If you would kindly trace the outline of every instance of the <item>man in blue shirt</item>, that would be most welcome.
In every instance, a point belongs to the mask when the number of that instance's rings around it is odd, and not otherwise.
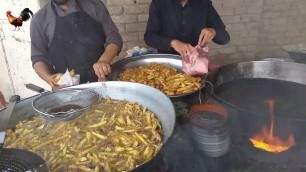
[[[225,26],[210,0],[152,0],[150,7],[149,18],[144,38],[147,45],[157,49],[159,53],[175,54],[179,54],[183,57],[186,56],[187,51],[197,45],[201,45],[202,46],[213,41],[218,44],[223,45],[227,44],[230,40],[229,33],[225,30]]]

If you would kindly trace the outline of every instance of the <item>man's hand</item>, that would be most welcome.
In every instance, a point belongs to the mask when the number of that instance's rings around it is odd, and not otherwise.
[[[6,102],[4,97],[2,93],[0,91],[0,110],[6,107],[7,106],[7,102]]]
[[[105,81],[106,79],[106,77],[105,76],[109,74],[111,71],[110,63],[113,59],[115,57],[119,54],[120,50],[120,47],[117,47],[119,46],[113,43],[111,43],[107,45],[104,52],[99,59],[98,62],[93,65],[93,68],[98,78],[98,81]]]
[[[203,28],[199,37],[198,45],[203,46],[206,44],[211,42],[214,38],[216,34],[216,31],[212,28],[205,28],[204,30]]]
[[[57,83],[63,75],[62,73],[58,73],[56,74],[50,75],[48,82],[52,89],[53,90],[54,90],[66,87],[66,85],[57,85]]]
[[[187,55],[187,51],[192,49],[195,48],[191,45],[186,43],[184,43],[178,40],[172,40],[171,43],[171,47],[181,55],[183,59],[185,59]]]
[[[99,61],[93,65],[93,69],[94,69],[96,76],[97,74],[98,80],[99,81],[105,81],[106,79],[106,77],[105,76],[109,74],[111,71],[111,69],[110,64],[104,61],[101,60]]]

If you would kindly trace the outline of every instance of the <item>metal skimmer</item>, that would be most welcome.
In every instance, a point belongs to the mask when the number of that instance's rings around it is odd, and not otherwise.
[[[43,93],[33,101],[32,105],[35,110],[39,113],[50,118],[55,119],[62,120],[66,120],[74,118],[82,114],[83,111],[90,107],[94,104],[99,100],[99,94],[91,89],[73,89],[70,88],[66,89],[62,89],[54,91],[48,92]]]

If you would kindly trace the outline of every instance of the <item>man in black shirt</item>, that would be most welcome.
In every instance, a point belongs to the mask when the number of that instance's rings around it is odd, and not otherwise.
[[[152,0],[150,7],[149,18],[144,38],[146,43],[150,46],[157,49],[159,53],[163,53],[180,54],[183,58],[186,54],[188,49],[190,49],[197,45],[201,45],[202,46],[213,41],[218,44],[223,45],[227,44],[230,40],[229,33],[225,30],[225,26],[210,0]]]

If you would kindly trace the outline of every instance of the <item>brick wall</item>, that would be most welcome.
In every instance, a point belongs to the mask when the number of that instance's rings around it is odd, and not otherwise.
[[[221,0],[213,0],[213,4],[219,13],[223,20],[231,36],[231,40],[229,44],[225,46],[221,46],[214,44],[212,47],[211,56],[217,61],[219,60],[228,62],[254,60],[256,54],[259,50],[257,45],[258,41],[259,31],[262,13],[263,0],[233,0],[229,1]]]
[[[301,43],[306,43],[306,0],[229,0],[212,0],[214,6],[221,16],[231,36],[231,41],[227,46],[211,45],[210,55],[213,60],[225,63],[229,62],[253,60],[268,57],[287,57],[287,53],[281,50],[282,45]],[[143,36],[145,29],[148,16],[149,4],[152,0],[104,0],[111,14],[114,21],[122,34],[124,41],[124,49],[120,56],[125,56],[125,50],[137,46],[146,46],[143,40]]]
[[[260,57],[267,55],[282,56],[288,55],[285,52],[280,50],[280,47],[284,45],[291,44],[306,43],[306,0],[287,0],[283,1],[275,0],[266,0],[263,9],[261,28],[259,29],[258,42],[258,47],[261,51],[256,54]]]
[[[107,6],[113,20],[116,24],[122,36],[124,43],[123,50],[120,55],[119,59],[126,56],[126,50],[132,48],[136,46],[143,47],[147,47],[143,39],[146,26],[148,18],[149,5],[152,0],[102,0]]]

